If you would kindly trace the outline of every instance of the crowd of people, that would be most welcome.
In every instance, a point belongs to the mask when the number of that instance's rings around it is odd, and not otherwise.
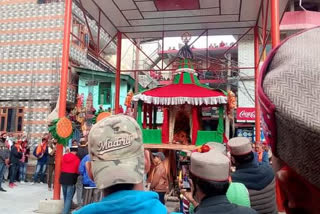
[[[26,137],[19,136],[16,142],[11,134],[7,136],[6,132],[0,135],[0,191],[7,192],[2,186],[4,179],[9,181],[9,188],[13,188],[17,185],[15,181],[19,181],[23,184],[26,180],[26,172],[30,153],[30,149]]]
[[[197,214],[218,213],[276,213],[283,207],[288,214],[302,213],[315,214],[320,213],[319,169],[320,158],[318,154],[320,148],[319,141],[320,132],[318,107],[320,103],[320,82],[319,64],[315,57],[320,55],[320,28],[316,28],[294,36],[285,42],[271,53],[263,68],[258,91],[263,117],[263,127],[266,132],[267,145],[258,144],[253,148],[249,140],[245,138],[231,138],[227,144],[227,155],[220,151],[215,145],[204,151],[196,150],[190,154],[190,190],[182,192],[189,203],[195,205],[193,212]],[[139,125],[131,118],[121,115],[115,115],[101,121],[92,128],[89,135],[90,154],[89,175],[103,193],[103,200],[87,205],[74,213],[167,213],[166,207],[163,206],[161,193],[154,184],[151,189],[156,191],[144,191],[144,180],[146,169],[150,169],[150,157],[143,148],[141,131]],[[264,147],[272,146],[272,169],[269,163],[270,156]],[[157,153],[154,157],[154,163],[159,164],[163,159],[162,155]],[[160,176],[162,183],[168,182]],[[231,171],[231,164],[235,170]]]
[[[272,52],[262,70],[262,76],[258,92],[264,119],[263,127],[266,132],[267,143],[253,145],[248,138],[240,137],[231,138],[226,145],[214,143],[208,143],[182,157],[190,160],[189,177],[178,182],[184,203],[189,205],[188,210],[184,205],[179,211],[183,213],[207,214],[211,213],[238,214],[265,213],[276,214],[282,208],[289,214],[320,214],[320,184],[319,175],[320,157],[318,153],[320,149],[320,115],[318,109],[320,102],[320,67],[318,61],[310,58],[310,56],[320,56],[320,28],[316,28],[292,37]],[[72,142],[70,149],[65,152],[62,161],[60,181],[63,191],[64,205],[63,214],[68,214],[72,211],[73,198],[76,191],[79,208],[73,214],[101,213],[134,214],[167,214],[165,195],[169,191],[170,182],[164,162],[166,158],[162,152],[151,153],[144,149],[141,128],[133,118],[122,114],[110,116],[93,125],[87,138]],[[5,191],[1,186],[4,172],[10,165],[10,187],[14,188],[19,170],[21,183],[25,178],[25,166],[31,151],[24,137],[15,141],[3,134],[0,140],[0,190]],[[51,176],[54,168],[55,142],[46,135],[32,153],[38,159],[33,182],[43,181],[47,165]],[[272,162],[270,162],[271,153],[267,150],[270,145],[272,149]],[[310,47],[309,51],[304,50],[302,44]],[[48,178],[48,187],[51,188],[52,181]],[[147,185],[150,191],[144,191]]]

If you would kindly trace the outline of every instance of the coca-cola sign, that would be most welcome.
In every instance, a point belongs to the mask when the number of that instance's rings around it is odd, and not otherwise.
[[[239,120],[254,121],[255,119],[255,108],[238,108],[237,111],[237,120]]]

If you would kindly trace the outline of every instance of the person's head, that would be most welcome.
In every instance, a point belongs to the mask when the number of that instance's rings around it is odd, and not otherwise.
[[[195,199],[199,202],[205,197],[211,197],[221,195],[226,195],[227,191],[229,187],[229,181],[211,181],[200,178],[191,174],[190,177],[192,179],[194,186],[195,189],[193,194],[194,194]]]
[[[113,115],[103,119],[94,125],[89,133],[88,146],[91,161],[88,173],[89,175],[96,184],[97,188],[103,190],[106,196],[112,192],[122,190],[129,190],[133,189],[138,190],[143,190],[143,185],[142,183],[145,166],[151,163],[144,163],[150,161],[148,154],[145,155],[142,140],[142,133],[140,127],[134,119],[128,116],[122,115]]]
[[[156,166],[157,165],[163,161],[165,160],[165,155],[161,152],[155,152],[157,153],[152,153],[153,157],[153,162]]]
[[[248,138],[242,137],[236,137],[229,140],[228,144],[230,151],[233,163],[233,164],[238,165],[245,164],[253,161],[254,157],[252,150],[252,146],[250,141]]]
[[[198,152],[193,152],[191,155],[191,163],[190,168],[191,178],[193,182],[194,186],[194,196],[196,200],[200,202],[204,197],[209,197],[219,195],[225,195],[227,191],[229,184],[230,162],[229,158],[220,152],[212,149],[207,152],[202,153]]]
[[[262,145],[262,150],[265,151],[269,151],[269,145],[268,147],[267,143],[264,142]]]
[[[85,146],[87,142],[85,138],[81,138],[80,140],[80,144],[81,146]]]
[[[48,143],[48,139],[44,137],[43,137],[41,141],[43,144],[46,143]]]
[[[7,138],[7,134],[8,133],[4,132],[0,135],[0,138],[6,139]]]
[[[43,136],[43,139],[44,137],[47,141],[47,143],[50,137],[49,133],[45,133]]]
[[[320,165],[320,116],[319,112],[320,98],[320,66],[319,62],[320,50],[320,26],[297,34],[286,40],[279,46],[270,53],[261,70],[261,74],[258,85],[258,93],[262,116],[262,125],[268,145],[271,145],[273,157],[272,164],[280,184],[280,190],[287,213],[306,213],[311,214],[320,213],[320,181],[319,177]]]
[[[70,153],[76,154],[78,151],[78,146],[72,145],[70,148]]]
[[[78,146],[78,141],[74,139],[73,141],[72,139],[72,146]]]
[[[256,143],[255,148],[255,152],[262,152],[263,151],[263,147],[262,147],[261,143]]]

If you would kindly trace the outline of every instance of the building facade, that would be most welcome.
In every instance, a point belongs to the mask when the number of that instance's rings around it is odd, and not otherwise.
[[[97,111],[101,105],[105,109],[109,109],[113,110],[115,106],[114,102],[115,88],[115,74],[110,72],[106,72],[96,71],[85,69],[76,69],[79,75],[78,94],[83,97],[84,103],[87,99],[89,94],[91,93],[93,100],[92,99],[93,106]],[[119,102],[123,107],[125,111],[124,105],[127,95],[130,90],[134,91],[134,80],[131,76],[127,75],[121,75],[120,80],[121,78],[120,85],[120,93]],[[83,104],[86,105],[86,103]]]
[[[0,21],[0,132],[4,132],[13,133],[14,135],[23,134],[27,135],[32,144],[36,144],[41,140],[41,136],[47,132],[47,117],[55,106],[59,95],[60,75],[62,56],[64,21],[64,1],[11,0],[5,0],[0,2],[0,12],[1,16]],[[88,38],[88,32],[84,23],[84,17],[82,12],[77,5],[73,4],[72,33],[70,48],[69,69],[67,104],[71,108],[75,102],[78,90],[77,86],[78,82],[78,76],[74,71],[73,66],[78,66],[91,69],[104,71],[109,69],[102,63],[89,57],[88,48],[90,42]],[[89,19],[89,25],[91,25],[93,33],[97,31],[94,21]],[[102,31],[101,36],[106,42],[109,36]],[[113,52],[109,49],[115,49],[113,43],[106,51],[106,54]]]

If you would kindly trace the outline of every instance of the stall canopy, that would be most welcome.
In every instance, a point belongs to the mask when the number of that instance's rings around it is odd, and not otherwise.
[[[227,99],[224,93],[220,91],[216,91],[208,88],[200,83],[196,75],[188,72],[183,72],[175,77],[174,83],[166,86],[155,88],[134,96],[133,99],[135,101],[141,100],[147,104],[162,105],[179,105],[183,104],[198,105],[210,105],[225,104],[227,103]]]

